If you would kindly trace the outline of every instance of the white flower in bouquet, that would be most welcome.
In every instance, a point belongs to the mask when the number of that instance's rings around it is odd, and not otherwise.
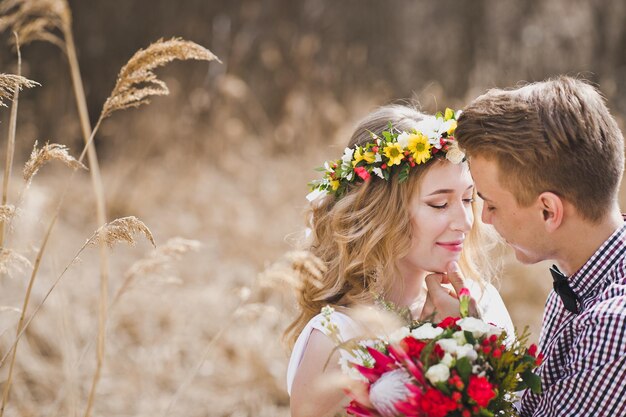
[[[411,334],[414,338],[423,340],[426,339],[433,339],[443,333],[443,328],[433,326],[431,323],[426,323],[421,326],[413,330]]]
[[[407,327],[402,327],[397,330],[393,332],[389,335],[389,343],[394,344],[396,344],[406,337],[410,335],[411,333],[410,329]]]
[[[463,331],[467,331],[472,333],[474,337],[478,338],[486,334],[490,331],[492,326],[479,319],[471,317],[467,317],[457,321],[457,325],[460,326]]]
[[[453,357],[450,353],[445,353],[443,357],[440,362],[449,368],[451,368],[453,367],[455,363],[455,359]]]
[[[471,361],[475,361],[478,357],[478,355],[472,344],[466,344],[462,346],[458,346],[456,352],[457,358],[461,358],[466,357]]]
[[[436,342],[437,346],[438,344],[444,352],[449,353],[455,354],[459,345],[458,344],[454,339],[441,339]]]
[[[444,382],[448,380],[450,376],[450,371],[448,367],[444,364],[439,363],[430,367],[425,374],[425,376],[433,385],[439,382]]]
[[[458,331],[452,334],[452,338],[456,341],[457,344],[461,346],[466,344],[467,342],[465,335],[463,331]]]
[[[410,383],[411,379],[408,373],[403,368],[399,368],[384,374],[370,387],[370,401],[382,417],[394,417],[399,414],[395,407],[395,403],[406,399],[410,392],[406,385]]]
[[[490,325],[490,329],[487,334],[487,336],[491,336],[494,335],[498,337],[502,334],[505,330],[499,327],[494,325]]]

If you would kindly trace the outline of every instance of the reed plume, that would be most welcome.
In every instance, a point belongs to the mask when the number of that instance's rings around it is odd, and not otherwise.
[[[169,91],[167,85],[154,74],[153,70],[174,60],[189,60],[189,59],[210,61],[219,59],[207,49],[193,42],[177,38],[173,38],[165,41],[161,39],[143,49],[138,50],[119,73],[116,84],[110,96],[105,103],[102,112],[102,118],[106,118],[116,111],[149,103],[149,97],[153,96],[168,95]]]
[[[59,31],[64,32],[67,28],[71,27],[71,13],[68,5],[65,0],[5,0],[0,5],[0,31],[4,31],[10,28],[12,31],[16,32],[22,44],[26,44],[36,41],[45,41],[56,45],[64,50],[65,44],[63,39],[58,33]]]
[[[124,275],[124,280],[116,294],[113,301],[110,306],[111,308],[118,302],[120,298],[130,287],[132,283],[140,277],[153,276],[164,276],[171,270],[173,262],[181,259],[183,255],[191,251],[196,251],[202,246],[199,241],[177,237],[169,240],[163,245],[153,250],[150,255],[136,262],[128,269]]]
[[[135,234],[143,234],[155,248],[156,246],[152,233],[144,223],[134,216],[123,217],[116,219],[100,227],[87,242],[86,245],[97,245],[103,243],[110,248],[121,242],[125,242],[131,245],[136,245]]]
[[[282,259],[274,263],[259,274],[259,282],[262,287],[284,287],[280,284],[285,284],[294,289],[300,289],[304,283],[309,283],[320,289],[324,285],[320,282],[326,270],[326,266],[322,260],[308,251],[290,251],[284,255]]]
[[[14,215],[15,213],[15,206],[9,204],[0,206],[0,222],[6,222],[10,220]]]
[[[16,89],[21,90],[24,88],[31,88],[40,85],[40,84],[32,80],[30,80],[22,76],[13,74],[6,74],[2,73],[0,76],[0,106],[7,107],[3,100],[9,100],[13,99]]]
[[[69,149],[64,145],[53,143],[46,143],[41,149],[37,149],[37,142],[35,142],[31,155],[24,167],[23,174],[24,180],[28,183],[30,183],[41,167],[50,161],[57,160],[69,167],[73,169],[87,169],[85,165],[84,165],[69,154]]]
[[[0,276],[12,276],[11,271],[16,270],[19,272],[24,271],[23,270],[32,266],[29,260],[12,249],[6,248],[0,248]]]

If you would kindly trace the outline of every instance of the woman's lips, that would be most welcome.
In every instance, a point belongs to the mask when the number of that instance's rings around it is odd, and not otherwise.
[[[451,241],[449,242],[437,242],[436,244],[441,247],[452,252],[460,252],[462,249],[463,245],[463,241]]]

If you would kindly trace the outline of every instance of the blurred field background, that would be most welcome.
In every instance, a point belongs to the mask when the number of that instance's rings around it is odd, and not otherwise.
[[[626,3],[619,1],[551,1],[475,0],[471,1],[275,0],[248,1],[72,0],[73,27],[92,125],[115,83],[117,73],[135,51],[160,38],[179,36],[210,48],[224,63],[177,62],[157,71],[172,92],[139,109],[120,112],[105,121],[96,139],[106,194],[108,218],[136,215],[150,227],[159,247],[175,236],[199,241],[202,245],[171,264],[169,269],[139,276],[109,312],[105,363],[93,411],[94,416],[289,416],[285,377],[288,353],[281,341],[282,332],[294,315],[294,300],[279,266],[258,275],[295,246],[302,229],[307,182],[318,174],[312,168],[341,152],[355,121],[377,106],[402,100],[418,101],[425,112],[461,107],[488,88],[512,86],[521,81],[536,81],[558,74],[580,75],[598,84],[623,129],[626,110]],[[96,247],[75,262],[33,320],[19,346],[7,416],[82,416],[94,371],[99,277]],[[17,130],[17,147],[10,202],[15,203],[24,186],[19,177],[35,140],[63,143],[77,156],[83,146],[67,63],[58,47],[40,42],[22,47],[23,75],[43,85],[21,93]],[[89,173],[81,172],[70,191],[32,292],[34,307],[87,238],[98,228]],[[55,162],[43,168],[24,195],[23,207],[5,242],[32,262],[69,171]],[[521,267],[507,252],[500,290],[518,328],[528,324],[537,340],[542,308],[552,282],[545,266]],[[12,344],[30,270],[12,268],[0,278],[0,355]],[[151,246],[142,240],[134,249],[120,245],[111,251],[110,298],[120,289],[133,263],[151,254]],[[0,49],[0,72],[13,73],[17,61],[4,32]],[[9,108],[0,108],[0,160],[4,161]],[[0,368],[0,383],[6,383],[7,365]]]

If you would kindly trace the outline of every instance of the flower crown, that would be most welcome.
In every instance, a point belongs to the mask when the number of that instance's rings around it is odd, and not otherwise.
[[[339,197],[345,193],[347,185],[359,181],[369,181],[373,175],[385,180],[389,179],[394,172],[398,172],[400,183],[406,181],[412,167],[423,164],[436,157],[446,159],[453,163],[457,164],[465,160],[465,156],[458,146],[453,136],[457,125],[456,121],[461,112],[446,108],[445,113],[438,112],[435,116],[427,116],[418,123],[415,129],[408,131],[400,131],[394,128],[390,122],[387,129],[382,131],[379,136],[370,131],[372,141],[362,145],[356,145],[352,148],[346,148],[341,159],[327,162],[317,170],[324,172],[324,178],[309,183],[312,192],[306,197],[310,202],[327,194],[333,194]]]

